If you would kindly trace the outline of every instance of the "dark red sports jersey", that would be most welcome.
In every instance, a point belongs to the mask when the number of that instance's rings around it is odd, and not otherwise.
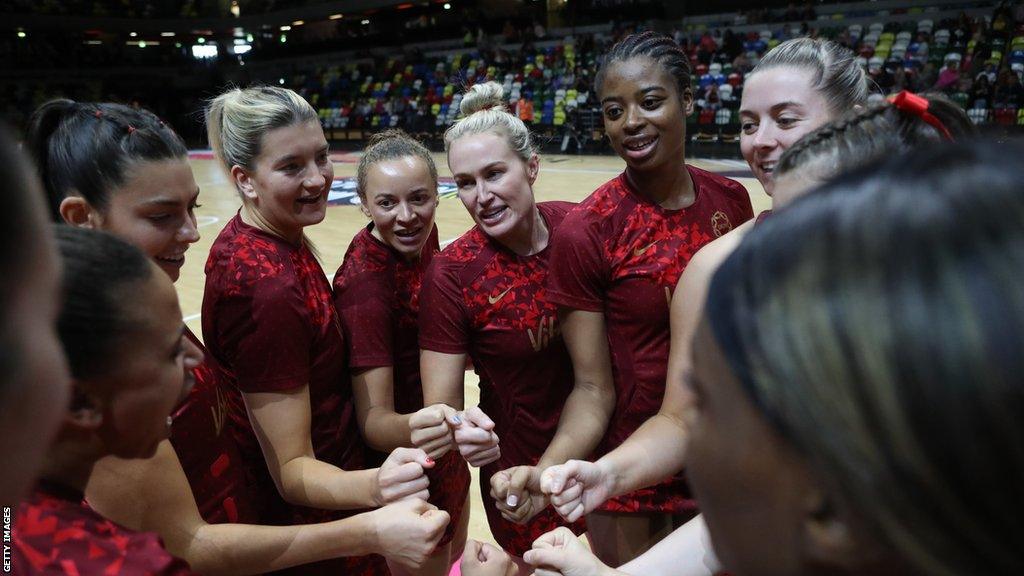
[[[481,487],[492,533],[503,548],[521,556],[538,536],[560,524],[551,508],[525,527],[502,520],[489,495],[489,479],[496,471],[520,464],[535,464],[554,435],[565,401],[573,386],[573,368],[559,330],[555,305],[549,300],[546,286],[551,246],[533,256],[520,257],[488,237],[476,226],[435,257],[425,279],[421,296],[420,345],[423,349],[452,354],[468,354],[480,379],[481,407],[495,422],[501,445],[501,460],[481,470]],[[552,235],[573,204],[565,202],[545,202],[537,205]]]
[[[224,228],[212,246],[206,268],[206,282],[202,312],[203,335],[209,351],[224,375],[224,385],[243,393],[282,392],[308,385],[311,405],[311,437],[316,459],[349,470],[362,469],[364,446],[356,428],[342,332],[333,303],[331,287],[313,253],[305,246],[297,247],[273,235],[244,223],[237,214]],[[272,480],[240,394],[228,394],[228,413],[247,472],[253,479],[253,498],[264,502],[262,522],[270,524],[293,524],[325,521],[345,517],[357,512],[318,510],[284,503]],[[345,561],[329,562],[344,570]]]
[[[28,498],[18,506],[12,533],[12,566],[14,575],[50,575],[69,576],[102,575],[146,576],[157,575],[193,575],[186,562],[173,556],[165,549],[159,536],[154,533],[132,531],[99,515],[83,501],[83,494],[78,490],[47,481],[41,481]]]
[[[351,372],[386,366],[393,366],[395,411],[401,414],[413,413],[423,407],[422,386],[420,379],[418,334],[419,294],[424,273],[438,250],[438,239],[436,226],[431,232],[419,261],[411,263],[373,235],[371,223],[354,237],[334,278],[335,301],[345,336]],[[428,473],[430,484],[430,502],[449,513],[452,519],[440,544],[444,545],[451,541],[463,510],[470,481],[468,466],[455,451],[440,459]],[[386,454],[370,454],[369,458],[382,462]]]
[[[260,503],[251,501],[246,472],[235,437],[228,429],[228,395],[238,395],[237,390],[230,386],[221,386],[219,369],[211,355],[206,352],[202,344],[190,330],[186,330],[187,337],[204,352],[204,362],[193,370],[195,384],[186,398],[174,413],[170,439],[186,476],[201,514],[208,523],[256,523],[260,520],[256,507]]]
[[[618,446],[660,408],[664,394],[669,347],[669,305],[674,287],[691,256],[700,248],[753,216],[749,195],[740,183],[688,165],[696,197],[691,207],[668,211],[633,191],[625,173],[604,184],[567,215],[554,240],[549,288],[550,299],[559,306],[604,313],[617,395],[615,411],[599,451],[600,455]],[[693,509],[694,504],[686,495],[685,485],[679,477],[660,485],[610,500],[603,509],[624,512],[685,512]]]

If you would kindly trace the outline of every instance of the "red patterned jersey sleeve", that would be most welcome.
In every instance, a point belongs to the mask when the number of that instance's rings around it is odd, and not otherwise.
[[[363,229],[353,240],[334,279],[334,300],[339,316],[349,354],[349,365],[352,370],[394,365],[395,352],[394,347],[395,339],[394,329],[396,321],[394,298],[394,287],[388,284],[385,272],[386,256],[376,253],[370,239],[367,230]]]
[[[458,264],[451,259],[449,252],[454,245],[436,256],[426,272],[421,290],[421,305],[419,317],[420,347],[427,350],[451,354],[459,354],[468,353],[470,338],[470,320],[465,304],[457,272]]]
[[[225,353],[231,360],[239,388],[244,392],[274,392],[292,389],[308,384],[310,373],[310,351],[314,335],[303,296],[292,277],[277,276],[260,279],[252,291],[251,308],[227,306],[220,313],[233,315],[219,319],[228,338],[224,339]]]
[[[607,285],[611,273],[608,261],[604,253],[604,236],[597,223],[587,218],[587,213],[578,207],[569,212],[561,225],[556,231],[552,240],[552,251],[548,287],[549,300],[561,306],[588,311],[600,312],[604,310]]]

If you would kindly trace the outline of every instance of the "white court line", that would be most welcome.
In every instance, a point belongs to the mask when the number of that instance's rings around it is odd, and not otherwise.
[[[215,216],[198,216],[197,219],[197,227],[202,227],[211,225],[215,224],[221,220]]]

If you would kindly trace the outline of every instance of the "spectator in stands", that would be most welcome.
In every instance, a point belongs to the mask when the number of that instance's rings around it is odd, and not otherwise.
[[[1020,108],[1024,102],[1024,87],[1022,87],[1019,76],[1015,73],[1005,69],[1001,75],[1000,82],[995,89],[994,100],[994,107],[999,108]]]
[[[947,59],[944,67],[939,74],[938,79],[933,87],[936,91],[949,92],[953,90],[956,86],[960,76],[959,71],[959,62],[952,59]]]
[[[517,101],[516,106],[516,114],[524,123],[528,127],[532,126],[534,119],[534,107],[531,99],[524,97]]]
[[[969,92],[969,99],[972,108],[987,108],[991,107],[993,100],[993,88],[989,81],[988,75],[980,74]]]

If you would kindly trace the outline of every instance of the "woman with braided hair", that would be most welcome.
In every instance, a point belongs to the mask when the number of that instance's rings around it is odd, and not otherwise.
[[[554,238],[549,289],[552,301],[558,305],[562,331],[574,367],[574,389],[567,401],[557,432],[535,470],[531,490],[540,490],[539,472],[548,466],[611,451],[628,438],[662,403],[669,349],[669,305],[672,290],[689,258],[702,246],[753,217],[750,198],[738,182],[685,164],[686,118],[693,110],[688,57],[669,36],[645,31],[625,38],[609,50],[594,83],[602,106],[605,129],[612,147],[626,163],[625,172],[602,186],[570,211]],[[589,538],[599,556],[616,566],[638,555],[697,511],[681,477],[665,472],[644,488],[618,495],[586,511]]]
[[[766,54],[746,79],[740,111],[742,120],[741,150],[753,173],[769,195],[773,194],[775,165],[785,150],[804,135],[866,101],[867,87],[864,73],[857,65],[851,52],[832,42],[803,38],[784,42]],[[600,509],[605,502],[621,494],[656,484],[667,474],[677,473],[683,468],[686,435],[681,423],[685,405],[678,361],[685,359],[688,345],[679,322],[685,317],[696,317],[692,309],[700,306],[703,293],[679,293],[678,274],[671,283],[677,294],[672,298],[671,311],[663,320],[671,324],[672,346],[661,359],[664,399],[658,398],[660,408],[616,449],[607,453],[595,462],[573,461],[546,470],[543,485],[556,509],[569,519]],[[734,241],[752,224],[735,223],[737,228],[712,241],[711,246]],[[687,271],[700,267],[700,256],[695,256],[686,266]],[[695,273],[691,271],[682,273],[682,278]]]
[[[773,210],[786,205],[822,182],[850,169],[904,153],[921,145],[951,139],[962,139],[975,133],[975,129],[960,107],[940,96],[922,97],[902,92],[891,101],[851,113],[808,134],[786,150],[774,171]],[[660,543],[648,553],[616,571],[602,564],[565,533],[553,532],[538,540],[535,549],[525,555],[528,561],[541,567],[574,575],[645,574],[707,575],[718,568],[701,516]],[[705,247],[692,259],[679,284],[677,294],[701,299],[695,307],[696,313],[702,313],[710,279],[720,263],[725,260],[755,226],[745,226]],[[694,317],[681,315],[686,310],[673,301],[673,326],[682,326],[684,337],[691,341],[696,328]],[[684,390],[680,410],[684,418],[694,409],[692,395]],[[686,353],[685,361],[690,363],[689,354],[674,339],[672,368],[681,364],[680,354]]]

